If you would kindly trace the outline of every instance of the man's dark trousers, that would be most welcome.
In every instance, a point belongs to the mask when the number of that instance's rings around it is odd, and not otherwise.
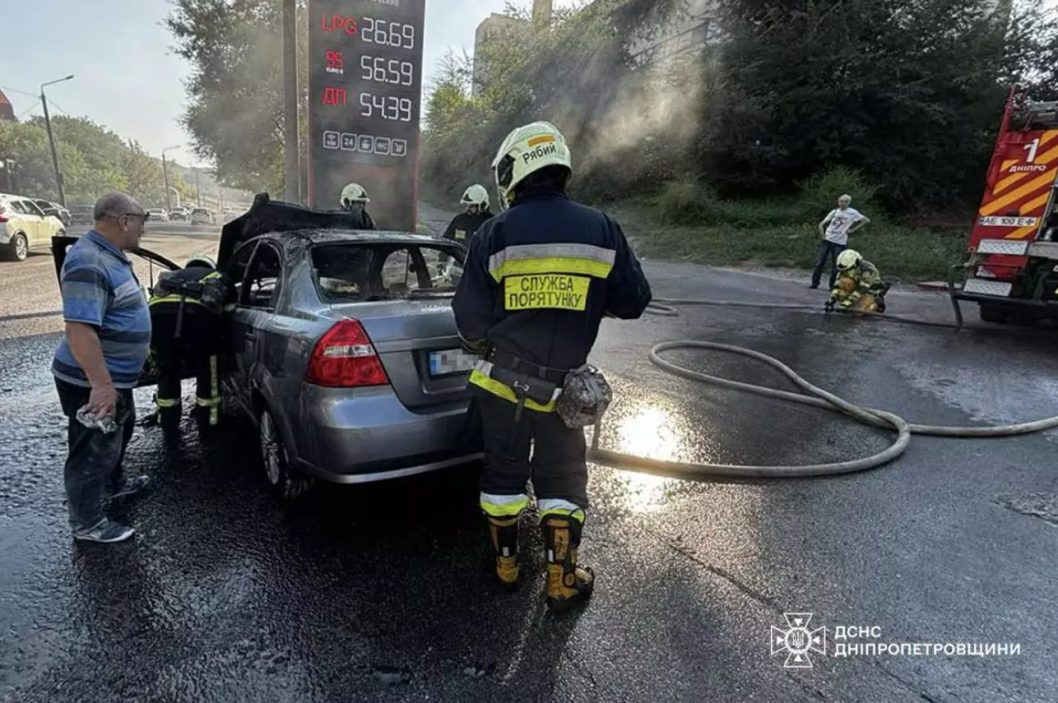
[[[131,390],[119,390],[116,411],[118,430],[108,434],[96,429],[89,429],[76,419],[77,411],[88,403],[91,390],[56,379],[57,388],[64,415],[68,418],[68,436],[69,454],[65,465],[64,476],[70,523],[74,533],[92,528],[104,519],[103,502],[120,488],[122,461],[135,425],[135,407]]]
[[[828,259],[830,259],[831,270],[828,289],[833,289],[835,285],[837,276],[837,257],[848,248],[847,245],[834,243],[828,240],[824,240],[820,244],[818,251],[817,260],[812,276],[812,287],[819,287],[822,278],[822,274]]]
[[[536,499],[563,499],[585,509],[589,507],[587,492],[586,444],[583,430],[568,428],[556,412],[538,412],[524,408],[516,424],[517,405],[505,399],[481,393],[474,398],[482,421],[486,458],[486,465],[481,476],[481,492],[494,495],[523,494],[531,477]]]

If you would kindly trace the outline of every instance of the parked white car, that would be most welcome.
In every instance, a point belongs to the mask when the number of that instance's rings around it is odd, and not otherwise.
[[[53,236],[65,234],[65,227],[59,218],[45,214],[32,200],[20,196],[0,193],[0,247],[12,260],[21,261],[26,259],[31,248],[49,248]]]
[[[169,222],[170,218],[169,213],[163,208],[150,208],[146,210],[148,214],[151,222]]]

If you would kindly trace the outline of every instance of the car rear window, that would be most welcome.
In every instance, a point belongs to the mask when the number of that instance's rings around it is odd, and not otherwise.
[[[343,243],[314,246],[311,251],[314,277],[321,299],[326,302],[342,302],[436,297],[443,297],[454,293],[462,272],[463,250],[420,244],[392,243]]]

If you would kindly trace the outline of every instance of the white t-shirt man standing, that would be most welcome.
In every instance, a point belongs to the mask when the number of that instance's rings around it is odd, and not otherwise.
[[[832,211],[819,223],[818,227],[822,240],[819,247],[816,265],[813,271],[810,287],[814,289],[819,287],[824,269],[829,259],[831,267],[830,288],[834,287],[837,273],[836,258],[847,247],[849,235],[870,223],[869,219],[851,207],[851,195],[844,194],[838,200],[838,207]]]
[[[826,241],[845,246],[848,244],[848,235],[868,224],[870,220],[855,209],[851,207],[851,197],[847,195],[842,195],[838,202],[838,207],[830,212],[818,226]]]

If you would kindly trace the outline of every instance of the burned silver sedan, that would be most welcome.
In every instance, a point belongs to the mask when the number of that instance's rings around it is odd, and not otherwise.
[[[475,359],[461,350],[450,305],[465,253],[460,245],[436,238],[402,233],[354,231],[342,228],[341,215],[306,211],[279,203],[266,203],[224,227],[219,265],[237,287],[237,306],[228,325],[223,387],[257,426],[267,479],[287,498],[301,494],[314,478],[337,483],[371,482],[437,470],[476,459],[480,454],[465,429],[468,401],[466,379]]]

